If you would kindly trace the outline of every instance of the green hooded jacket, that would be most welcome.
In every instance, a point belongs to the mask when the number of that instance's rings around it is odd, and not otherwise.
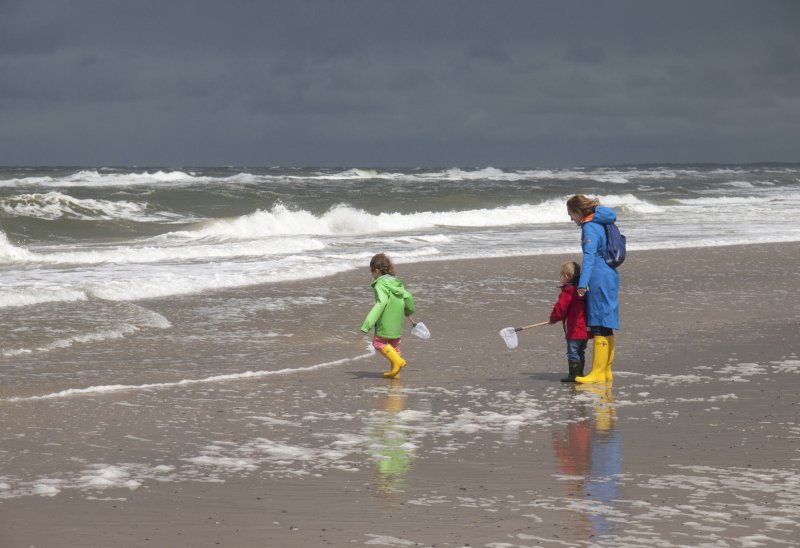
[[[361,331],[366,332],[376,326],[376,336],[391,339],[396,339],[402,337],[404,315],[411,315],[416,311],[412,295],[404,288],[402,280],[386,274],[374,280],[372,284],[376,302],[368,314],[361,327]]]

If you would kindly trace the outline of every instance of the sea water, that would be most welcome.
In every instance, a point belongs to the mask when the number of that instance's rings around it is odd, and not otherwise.
[[[0,348],[3,357],[54,352],[66,347],[126,337],[143,329],[169,329],[172,320],[146,307],[147,300],[206,295],[291,280],[318,280],[333,274],[365,266],[374,252],[387,251],[397,263],[560,253],[579,253],[576,229],[567,215],[564,201],[575,193],[587,194],[616,209],[620,228],[628,239],[629,250],[693,247],[800,240],[800,165],[702,166],[683,165],[546,169],[453,168],[443,169],[183,168],[0,168],[0,305],[4,335]],[[320,297],[309,295],[270,303],[222,302],[212,311],[215,317],[238,313],[241,307],[301,307]]]
[[[790,241],[800,240],[800,165],[756,166],[671,166],[512,170],[508,169],[376,169],[216,168],[212,169],[0,168],[0,307],[23,307],[45,302],[62,302],[97,298],[121,303],[281,281],[321,277],[362,266],[375,251],[388,251],[399,264],[420,261],[576,252],[576,234],[563,203],[576,192],[598,197],[602,203],[616,209],[631,250]]]

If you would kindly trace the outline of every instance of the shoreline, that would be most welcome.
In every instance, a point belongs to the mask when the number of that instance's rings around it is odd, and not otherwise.
[[[800,387],[800,315],[793,299],[800,277],[800,243],[631,252],[621,272],[621,321],[614,384],[581,387],[558,382],[567,368],[560,325],[521,333],[519,348],[509,352],[498,335],[500,328],[546,319],[557,296],[558,265],[573,254],[398,264],[399,274],[414,293],[420,320],[432,330],[430,342],[405,336],[402,349],[409,363],[395,382],[381,378],[386,361],[376,356],[291,375],[231,379],[223,382],[30,401],[0,402],[5,454],[0,493],[1,544],[10,548],[56,546],[68,548],[164,546],[207,547],[393,545],[452,546],[675,545],[749,542],[786,543],[797,537],[800,493],[797,398]],[[257,340],[242,363],[269,369],[309,367],[364,354],[367,337],[357,330],[372,301],[366,267],[311,283],[288,282],[145,303],[173,322],[168,341],[161,332],[141,332],[116,344],[113,358],[128,361],[114,368],[121,381],[175,381],[187,369],[168,370],[171,362],[192,363],[199,379],[207,370],[242,367],[234,354],[203,327],[214,302],[271,302],[276,298],[324,296],[305,309],[257,312],[230,327],[246,334],[275,332],[293,336]],[[92,360],[92,347],[66,349],[61,360]],[[132,368],[145,359],[156,360],[152,372]]]

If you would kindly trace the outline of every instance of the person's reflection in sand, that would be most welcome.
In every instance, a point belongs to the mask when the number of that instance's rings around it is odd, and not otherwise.
[[[561,471],[569,478],[563,481],[569,497],[574,497],[575,500],[582,500],[586,497],[585,488],[586,481],[590,468],[590,431],[592,426],[583,400],[575,400],[568,416],[568,423],[564,432],[553,432],[553,444]],[[577,538],[588,538],[592,533],[592,525],[585,513],[578,513],[576,522],[573,527]]]
[[[411,468],[415,455],[415,446],[408,442],[402,421],[399,415],[405,408],[407,396],[402,390],[402,380],[394,378],[391,382],[388,392],[377,399],[377,410],[384,412],[376,414],[371,429],[371,452],[377,463],[376,489],[379,493],[387,494],[404,491],[407,480],[407,475]]]
[[[593,501],[579,521],[578,527],[585,535],[598,537],[610,532],[613,525],[607,518],[618,492],[621,467],[621,441],[619,432],[616,427],[616,407],[611,385],[575,385],[576,392],[591,397],[577,399],[569,424],[563,433],[554,435],[554,447],[562,472],[571,477],[565,482],[569,495],[588,501]]]

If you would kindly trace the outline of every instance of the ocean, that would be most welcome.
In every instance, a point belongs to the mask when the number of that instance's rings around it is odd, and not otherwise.
[[[70,347],[124,338],[140,330],[169,330],[173,320],[147,306],[149,300],[201,295],[211,300],[223,290],[240,290],[285,281],[315,280],[366,266],[373,253],[388,252],[397,263],[560,253],[578,253],[576,228],[565,213],[565,199],[576,193],[585,193],[616,209],[630,250],[693,247],[800,240],[800,165],[703,166],[679,165],[549,169],[448,168],[442,169],[186,168],[0,168],[0,303],[3,337],[0,355],[6,358],[56,353]],[[250,304],[261,311],[313,306],[325,298],[320,294]],[[242,302],[214,303],[215,318],[241,314]]]
[[[290,280],[316,278],[363,266],[374,252],[387,251],[399,263],[425,261],[576,252],[574,227],[565,212],[564,200],[577,192],[599,197],[602,203],[615,208],[631,249],[679,248],[799,240],[800,228],[794,220],[800,212],[800,165],[765,166],[696,166],[577,168],[558,170],[449,169],[437,170],[263,168],[163,169],[120,169],[0,168],[0,257],[3,280],[0,303],[3,308],[95,299],[133,303],[150,298],[190,294]]]

